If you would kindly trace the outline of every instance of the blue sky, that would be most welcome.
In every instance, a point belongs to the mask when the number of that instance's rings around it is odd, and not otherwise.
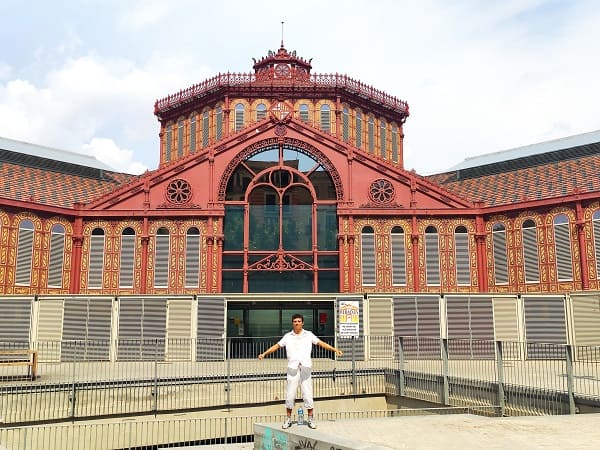
[[[253,59],[279,47],[283,20],[285,47],[312,61],[313,73],[343,73],[409,102],[411,114],[405,125],[405,167],[426,175],[444,171],[468,157],[600,129],[600,58],[600,3],[593,1],[553,1],[531,0],[509,1],[427,0],[418,2],[393,0],[267,1],[142,1],[84,0],[80,1],[6,0],[0,1],[0,136],[92,155],[120,171],[138,173],[158,166],[158,123],[153,114],[153,101],[222,72],[251,72]]]

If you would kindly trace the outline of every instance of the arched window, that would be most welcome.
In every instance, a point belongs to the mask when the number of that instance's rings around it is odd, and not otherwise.
[[[98,289],[103,287],[104,250],[105,244],[105,234],[103,228],[95,228],[92,232],[90,238],[90,246],[88,274],[88,288],[94,289]]]
[[[398,164],[399,156],[398,134],[398,129],[397,125],[393,124],[392,127],[392,132],[391,136],[392,140],[391,146],[392,144],[392,161]]]
[[[34,225],[32,221],[27,219],[21,221],[19,225],[17,249],[15,283],[18,285],[30,286],[31,280],[34,236]]]
[[[192,227],[187,230],[186,235],[185,264],[185,287],[190,288],[197,288],[199,285],[200,261],[200,233],[198,227]]]
[[[210,115],[209,111],[204,111],[202,118],[202,147],[204,148],[208,146],[210,142]]]
[[[342,111],[342,138],[344,142],[348,142],[349,140],[349,111],[347,107],[344,107]]]
[[[336,203],[337,193],[331,174],[316,157],[306,150],[285,144],[282,152],[277,144],[271,144],[238,165],[229,177],[225,197],[222,285],[223,292],[339,292],[339,276],[340,266],[338,246],[338,220]]]
[[[567,216],[563,214],[556,216],[554,220],[554,234],[556,255],[557,271],[558,281],[570,281],[573,279],[572,258],[569,221]]]
[[[392,282],[394,286],[402,286],[406,285],[406,262],[405,239],[405,234],[403,228],[399,226],[394,226],[391,231],[391,251],[392,273]]]
[[[362,286],[375,286],[376,284],[375,249],[375,236],[373,228],[369,226],[365,226],[362,230],[361,235],[361,259],[362,281]]]
[[[362,114],[359,110],[356,113],[356,126],[355,135],[356,147],[361,149],[362,145]]]
[[[326,104],[323,104],[320,109],[320,127],[322,131],[326,132],[330,132],[331,130],[330,106]]]
[[[300,104],[299,111],[300,120],[306,123],[310,122],[309,121],[309,106],[306,104]]]
[[[179,158],[183,156],[184,146],[184,126],[185,124],[183,120],[178,121],[178,128],[177,149],[177,154]]]
[[[65,239],[65,227],[61,224],[56,224],[52,226],[50,240],[49,262],[48,273],[48,287],[62,288],[62,278],[64,261]]]
[[[244,106],[242,103],[238,103],[235,107],[235,131],[237,131],[241,130],[244,126]]]
[[[437,229],[433,226],[428,226],[425,231],[425,251],[426,275],[427,285],[440,285],[440,267],[439,246],[439,242]]]
[[[368,150],[370,153],[374,153],[375,147],[375,124],[373,116],[369,116],[368,119]]]
[[[164,157],[165,162],[171,162],[172,142],[173,136],[172,127],[171,125],[168,125],[165,135],[165,159]]]
[[[386,140],[387,138],[386,133],[386,129],[387,123],[383,120],[381,120],[380,127],[380,151],[381,156],[383,159],[387,159],[387,153]]]
[[[457,285],[471,285],[470,273],[469,252],[469,242],[467,229],[463,226],[458,226],[455,230],[454,237],[455,235],[455,247],[456,269],[456,277]]]
[[[600,210],[598,210],[593,213],[592,221],[593,233],[594,244],[596,259],[596,275],[599,280],[600,278]]]
[[[267,108],[265,104],[263,103],[261,103],[257,105],[256,110],[256,120],[259,121],[265,118],[267,114]]]
[[[169,230],[163,226],[157,230],[156,237],[155,259],[154,276],[154,287],[159,288],[163,288],[168,287],[170,240]]]
[[[220,106],[216,108],[215,118],[216,126],[215,138],[218,142],[223,136],[223,113],[222,106],[221,108]]]
[[[196,149],[196,142],[197,124],[196,113],[193,113],[190,117],[190,153],[195,153]]]
[[[523,250],[523,256],[525,276],[525,283],[535,283],[539,282],[539,266],[538,247],[536,226],[534,221],[530,219],[524,221],[522,226]]]
[[[119,287],[124,288],[133,288],[134,272],[135,250],[135,243],[136,239],[135,232],[131,227],[127,227],[122,231],[121,236],[120,266],[119,281]]]
[[[501,223],[494,223],[492,230],[493,251],[494,263],[495,285],[508,284],[508,270],[507,247],[506,231],[505,226]]]

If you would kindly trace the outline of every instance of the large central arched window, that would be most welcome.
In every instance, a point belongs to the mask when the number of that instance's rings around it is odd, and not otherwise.
[[[339,262],[336,237],[337,233],[336,192],[331,178],[320,162],[305,150],[285,145],[275,145],[265,148],[242,161],[231,174],[227,184],[224,228],[223,277],[223,292],[339,292]]]

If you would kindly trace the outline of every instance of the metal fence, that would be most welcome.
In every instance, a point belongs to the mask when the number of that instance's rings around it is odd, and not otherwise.
[[[172,448],[192,446],[253,442],[253,424],[258,423],[282,423],[285,415],[263,415],[261,416],[249,416],[184,419],[156,419],[122,422],[43,425],[28,427],[0,428],[0,444],[12,449],[75,450],[84,449],[89,450],[157,448]],[[355,411],[316,413],[316,421],[328,421],[428,415],[435,414],[439,415],[479,413],[467,407]]]
[[[27,366],[10,364],[10,359],[0,366],[0,426],[93,418],[165,413],[206,408],[226,408],[282,402],[285,397],[285,355],[282,349],[260,362],[256,356],[279,339],[229,339],[118,341],[112,344],[100,341],[37,342],[38,362],[36,379],[31,380]],[[339,358],[317,346],[313,352],[313,374],[314,394],[317,399],[372,395],[402,396],[443,405],[477,407],[485,411],[494,406],[505,415],[574,413],[582,405],[598,406],[600,402],[600,347],[573,346],[553,344],[386,336],[361,336],[355,339],[337,339],[336,345],[344,350],[344,356]],[[22,343],[0,342],[0,349],[19,348]]]

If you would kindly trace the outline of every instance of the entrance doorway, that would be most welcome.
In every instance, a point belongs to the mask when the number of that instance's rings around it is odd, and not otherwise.
[[[254,357],[278,341],[283,335],[291,330],[291,317],[297,313],[304,315],[304,328],[314,333],[323,341],[333,344],[335,325],[333,302],[322,301],[299,305],[297,304],[274,302],[255,303],[227,302],[227,337],[231,343],[231,355],[235,357],[248,358]],[[280,353],[279,357],[285,357],[285,353]]]

